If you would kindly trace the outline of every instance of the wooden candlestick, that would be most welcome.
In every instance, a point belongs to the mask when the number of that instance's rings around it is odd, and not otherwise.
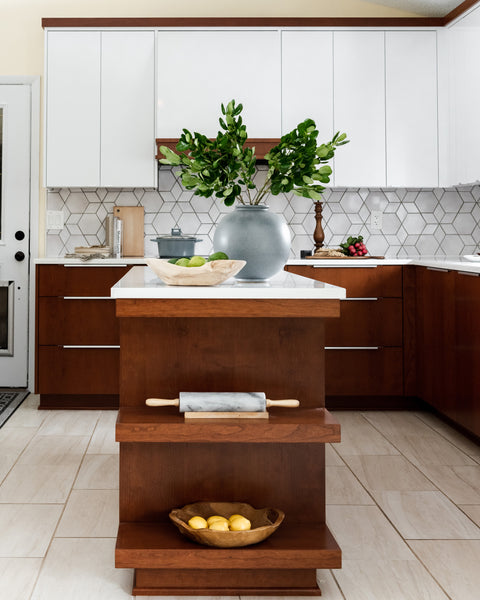
[[[314,202],[315,210],[315,214],[316,224],[315,229],[313,234],[313,238],[315,243],[315,252],[322,248],[325,236],[324,231],[322,225],[322,215],[323,203],[318,201]]]

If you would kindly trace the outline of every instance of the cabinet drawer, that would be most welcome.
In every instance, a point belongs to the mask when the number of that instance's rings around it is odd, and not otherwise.
[[[105,266],[107,267],[85,266],[43,265],[37,265],[37,294],[40,296],[96,296],[105,297],[110,296],[110,289],[122,277],[127,273],[131,266]]]
[[[115,314],[115,300],[75,299],[65,299],[61,297],[39,297],[38,302],[38,344],[43,345],[119,345],[118,323]]]
[[[38,394],[119,394],[119,349],[109,348],[63,348],[59,346],[52,347],[40,347],[38,351]]]
[[[402,300],[398,298],[379,298],[368,300],[341,300],[341,317],[337,319],[325,319],[326,346],[402,346]]]
[[[327,396],[403,396],[403,365],[401,348],[379,348],[377,349],[337,349],[333,350],[327,349],[325,353],[325,384]]]
[[[376,297],[402,297],[402,266],[358,267],[316,267],[308,265],[290,265],[285,268],[290,272],[313,279],[346,288],[347,297],[353,298]]]

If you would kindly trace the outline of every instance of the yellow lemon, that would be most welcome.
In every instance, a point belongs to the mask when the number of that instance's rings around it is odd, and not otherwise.
[[[246,518],[240,515],[235,518],[230,520],[229,525],[230,530],[235,531],[243,531],[250,530],[251,528],[251,521]]]
[[[207,522],[203,517],[199,516],[194,516],[188,521],[188,525],[193,529],[200,529],[207,528]]]
[[[225,517],[218,515],[213,515],[208,518],[207,521],[208,526],[210,526],[213,522],[220,521],[224,521],[228,523],[227,519]]]
[[[239,517],[242,517],[243,519],[243,515],[237,514],[232,514],[229,518],[228,520],[231,521]]]
[[[209,525],[209,529],[211,530],[222,531],[229,531],[229,524],[227,520],[218,520],[213,522]]]

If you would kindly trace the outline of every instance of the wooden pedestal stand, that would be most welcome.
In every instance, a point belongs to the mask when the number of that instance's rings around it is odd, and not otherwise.
[[[339,317],[339,300],[124,300],[116,300],[120,329],[120,408],[116,431],[120,447],[120,521],[116,549],[116,567],[135,569],[133,595],[319,595],[315,569],[341,567],[341,552],[325,523],[325,442],[340,442],[340,427],[324,408],[324,317]],[[199,545],[181,536],[168,517],[170,509],[200,501],[244,501],[256,507],[279,507],[287,513],[284,522],[272,536],[258,545],[222,550]],[[147,397],[178,397],[180,391],[265,391],[268,398],[299,398],[300,409],[270,409],[270,419],[193,419],[187,422],[176,408],[148,408],[144,403]]]

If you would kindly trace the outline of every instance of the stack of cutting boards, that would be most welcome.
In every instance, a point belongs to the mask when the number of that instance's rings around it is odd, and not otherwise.
[[[115,206],[113,210],[113,216],[122,220],[122,249],[121,254],[125,257],[144,257],[144,207],[140,206]]]

